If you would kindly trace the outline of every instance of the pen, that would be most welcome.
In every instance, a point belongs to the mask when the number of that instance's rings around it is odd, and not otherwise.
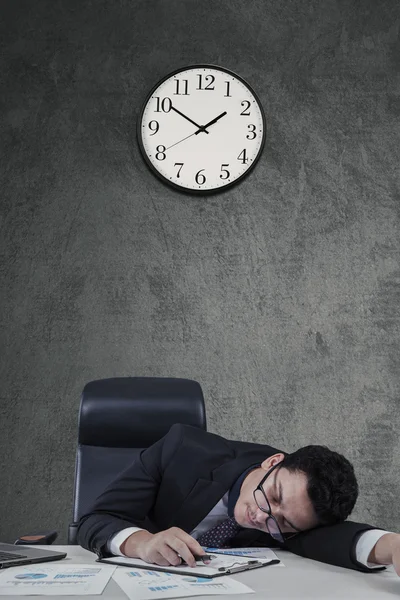
[[[277,559],[272,559],[266,563],[259,562],[258,560],[252,560],[247,563],[248,564],[235,566],[233,565],[230,567],[222,567],[218,568],[218,571],[226,573],[235,573],[252,569],[265,566],[264,567],[272,565],[279,564],[281,560]]]
[[[211,561],[214,557],[214,556],[206,554],[204,555],[199,555],[193,554],[195,561],[201,561],[204,563],[206,563],[206,561]],[[183,563],[183,564],[187,564],[185,560],[180,557]]]
[[[202,561],[203,563],[206,561],[211,561],[213,557],[213,556],[207,554],[201,555],[195,555],[195,554],[193,555],[196,561]]]

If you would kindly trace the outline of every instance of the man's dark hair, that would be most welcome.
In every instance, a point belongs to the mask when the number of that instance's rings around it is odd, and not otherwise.
[[[310,445],[301,448],[294,452],[285,456],[282,466],[291,472],[303,471],[306,475],[308,480],[307,491],[320,525],[329,525],[345,520],[352,511],[358,496],[358,486],[352,464],[342,455],[329,449],[325,446],[315,445]]]

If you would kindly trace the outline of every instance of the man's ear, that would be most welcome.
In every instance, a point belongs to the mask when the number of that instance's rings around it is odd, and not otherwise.
[[[261,468],[266,471],[270,469],[275,465],[283,460],[285,456],[283,453],[278,453],[276,454],[271,456],[264,460],[261,464]]]

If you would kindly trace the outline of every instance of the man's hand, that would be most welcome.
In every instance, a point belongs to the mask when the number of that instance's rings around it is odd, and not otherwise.
[[[368,560],[370,562],[385,565],[393,564],[395,571],[400,578],[400,534],[392,533],[387,533],[381,537],[375,545],[370,554]]]
[[[392,554],[392,563],[397,574],[400,578],[400,534],[397,534],[396,541],[394,544],[394,548]]]
[[[191,536],[181,529],[176,527],[153,534],[144,530],[136,532],[129,536],[121,547],[121,552],[127,556],[139,558],[147,562],[163,566],[171,565],[176,566],[185,561],[189,566],[194,567],[196,563],[194,556],[203,556],[205,553],[199,543]]]

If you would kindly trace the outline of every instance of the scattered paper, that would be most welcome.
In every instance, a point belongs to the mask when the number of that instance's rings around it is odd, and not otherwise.
[[[249,587],[229,577],[223,577],[216,579],[179,575],[165,572],[140,569],[132,569],[128,570],[120,566],[113,574],[113,578],[130,600],[143,600],[165,598],[178,598],[187,596],[254,593]]]
[[[46,563],[19,567],[11,567],[0,572],[0,595],[101,595],[112,575],[115,570],[115,566],[95,566],[87,564],[63,565],[50,565]]]

